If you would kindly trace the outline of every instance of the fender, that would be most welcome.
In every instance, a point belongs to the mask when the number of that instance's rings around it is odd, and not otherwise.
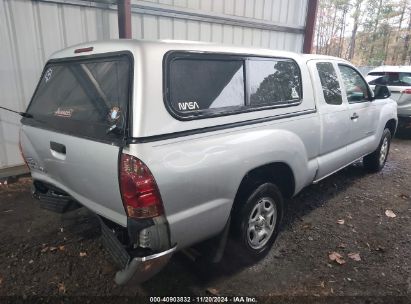
[[[380,142],[382,134],[388,121],[392,120],[393,118],[396,122],[396,128],[398,124],[397,107],[397,105],[395,101],[391,99],[386,99],[384,100],[376,100],[373,102],[378,103],[378,106],[380,106],[379,117],[378,129],[375,134],[374,143],[375,148],[377,148]],[[394,135],[393,133],[392,136]]]

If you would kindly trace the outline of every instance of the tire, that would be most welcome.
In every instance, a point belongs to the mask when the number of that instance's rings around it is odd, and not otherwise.
[[[387,127],[383,132],[383,134],[381,140],[377,149],[372,153],[364,157],[363,162],[365,169],[366,169],[371,172],[379,172],[384,166],[386,162],[389,152],[391,137],[392,136],[390,131]]]
[[[234,213],[233,224],[234,233],[236,234],[237,246],[243,256],[254,260],[264,257],[268,252],[272,246],[278,234],[283,212],[283,197],[277,186],[271,183],[265,183],[257,187],[244,202],[239,202],[238,210]]]

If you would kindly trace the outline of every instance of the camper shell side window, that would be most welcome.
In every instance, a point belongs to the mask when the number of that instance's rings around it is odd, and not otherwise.
[[[164,79],[165,105],[171,115],[180,120],[188,120],[220,116],[252,111],[300,105],[302,98],[302,84],[300,68],[293,59],[287,58],[262,57],[247,55],[212,53],[202,53],[171,51],[165,55],[163,63],[164,67]]]

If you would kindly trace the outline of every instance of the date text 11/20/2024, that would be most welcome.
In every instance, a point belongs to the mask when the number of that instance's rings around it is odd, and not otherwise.
[[[258,301],[255,297],[241,296],[234,296],[230,297],[224,296],[201,296],[189,297],[191,296],[185,297],[176,297],[172,296],[170,297],[150,297],[150,303],[258,303]]]

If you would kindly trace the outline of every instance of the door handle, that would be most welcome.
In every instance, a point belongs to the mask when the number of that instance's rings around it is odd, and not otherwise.
[[[64,145],[51,141],[50,144],[50,149],[58,153],[62,154],[66,154],[66,149],[65,145]]]
[[[349,118],[352,120],[358,119],[359,117],[360,116],[356,113],[353,113],[351,117]]]

